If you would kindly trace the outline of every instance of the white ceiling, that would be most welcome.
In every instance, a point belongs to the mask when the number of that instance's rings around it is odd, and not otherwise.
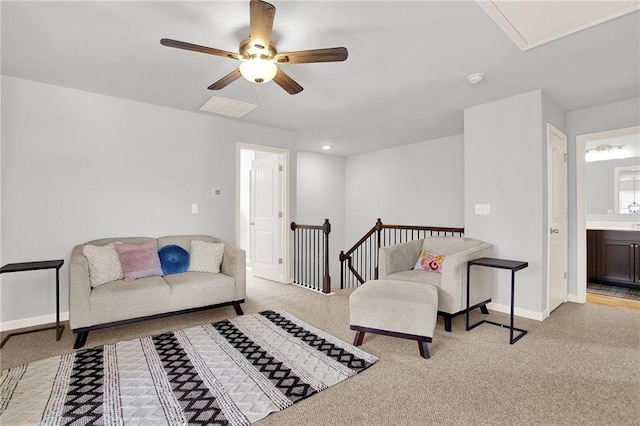
[[[159,40],[165,37],[237,52],[239,42],[248,35],[248,0],[216,2],[52,2],[1,2],[2,74],[195,112],[214,94],[259,106],[239,120],[298,131],[299,148],[318,152],[325,143],[333,146],[335,154],[346,155],[462,133],[464,108],[540,88],[566,112],[640,96],[640,12],[636,11],[523,52],[508,37],[475,1],[350,2],[312,1],[271,1],[277,7],[273,36],[280,52],[345,45],[349,51],[347,62],[291,65],[282,68],[306,89],[298,95],[289,95],[274,83],[256,85],[240,79],[221,91],[212,92],[205,88],[238,66],[234,60],[160,46]],[[477,72],[485,73],[485,82],[474,87],[468,83],[467,75]]]

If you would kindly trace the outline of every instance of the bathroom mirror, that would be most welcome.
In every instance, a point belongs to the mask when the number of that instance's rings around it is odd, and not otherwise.
[[[640,204],[640,134],[636,132],[611,138],[588,141],[585,147],[585,197],[587,215],[607,215],[608,220],[616,220],[614,215],[620,217],[629,218],[630,213],[629,206],[635,202]],[[635,193],[633,188],[634,182],[635,176]]]
[[[614,188],[615,206],[614,213],[619,214],[640,214],[640,164],[635,165],[616,167],[614,169]]]

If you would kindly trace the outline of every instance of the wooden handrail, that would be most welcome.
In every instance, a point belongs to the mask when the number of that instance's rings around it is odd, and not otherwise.
[[[381,246],[386,245],[386,236],[382,238],[383,230],[401,231],[398,233],[393,234],[394,244],[400,242],[408,241],[414,239],[416,231],[419,238],[421,232],[424,237],[428,234],[431,236],[444,234],[453,236],[456,235],[462,236],[464,233],[464,228],[450,227],[439,227],[416,225],[384,225],[379,217],[374,226],[347,251],[341,251],[339,255],[339,259],[341,263],[341,288],[345,288],[346,272],[350,272],[360,285],[368,279],[378,279],[378,255]],[[358,271],[353,263],[353,258],[354,254],[360,255],[360,251],[363,246],[368,246],[368,254],[366,250],[361,254],[364,259],[360,259],[360,263],[364,263],[364,268],[368,267],[368,270]],[[375,245],[372,249],[373,240],[375,234]],[[409,238],[409,231],[411,231],[411,238]],[[402,231],[406,231],[403,237]],[[388,239],[391,240],[391,234]]]
[[[352,253],[368,239],[373,233],[377,231],[375,227],[374,227],[364,235],[359,241],[355,243],[353,247],[345,253],[345,252],[341,251],[339,257],[340,257],[340,261],[342,261],[350,257]]]

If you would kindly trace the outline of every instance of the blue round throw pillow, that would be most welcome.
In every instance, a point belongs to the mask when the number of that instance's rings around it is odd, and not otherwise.
[[[166,275],[181,273],[188,270],[190,259],[189,253],[183,248],[177,245],[168,245],[161,248],[158,253],[163,273]]]

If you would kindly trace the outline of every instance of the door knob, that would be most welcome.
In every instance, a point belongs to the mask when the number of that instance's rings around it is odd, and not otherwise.
[[[550,231],[551,234],[555,234],[559,233],[559,229],[555,228],[551,228]]]

